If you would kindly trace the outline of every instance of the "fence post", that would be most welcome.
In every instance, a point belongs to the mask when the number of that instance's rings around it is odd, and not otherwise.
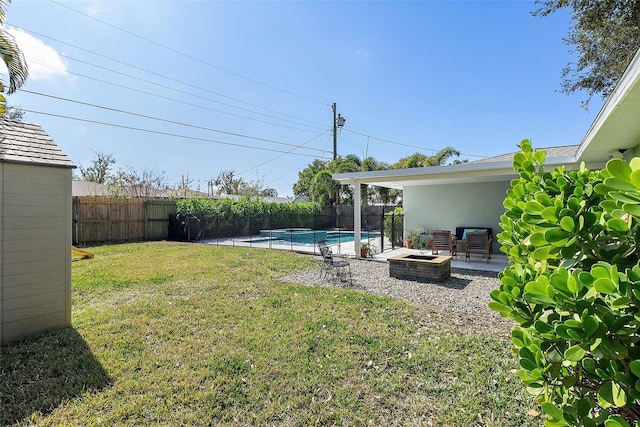
[[[381,253],[384,252],[384,219],[385,215],[384,214],[384,209],[383,212],[381,215],[381,223],[380,221],[381,227],[380,226],[381,231],[380,236],[381,236],[380,243],[380,251]],[[392,247],[393,249],[393,245],[392,243]]]
[[[395,221],[395,212],[392,212],[391,219],[391,236],[392,248],[395,249],[396,235],[395,237],[396,232]]]

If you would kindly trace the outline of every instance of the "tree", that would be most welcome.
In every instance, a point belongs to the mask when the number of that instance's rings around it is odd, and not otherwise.
[[[311,201],[317,205],[323,207],[331,206],[332,201],[334,201],[334,195],[339,194],[340,188],[340,184],[332,178],[331,172],[327,170],[319,171],[314,178],[311,188]]]
[[[168,189],[167,181],[164,172],[146,168],[139,171],[134,168],[130,167],[126,170],[120,169],[114,174],[108,174],[105,183],[110,186],[114,195],[124,196],[137,198],[152,197],[159,197],[164,195],[164,190]]]
[[[2,28],[5,21],[5,7],[11,0],[0,0],[0,53],[8,71],[9,77],[9,84],[6,90],[6,94],[9,95],[13,93],[26,82],[28,75],[28,67],[26,61],[22,52],[19,48],[15,40],[8,31]],[[0,82],[0,117],[4,116],[6,111],[5,82]]]
[[[95,157],[91,166],[85,168],[80,163],[79,167],[82,180],[103,184],[107,184],[107,180],[110,174],[110,169],[116,162],[115,158],[112,155],[94,151]]]
[[[6,105],[6,108],[4,116],[5,119],[20,122],[22,122],[24,117],[24,111],[18,106],[14,106]]]
[[[311,164],[298,173],[298,181],[293,186],[293,192],[296,197],[304,197],[311,201],[312,198],[312,191],[313,181],[317,173],[323,170],[328,170],[328,162],[316,158]]]
[[[262,180],[258,179],[255,181],[247,181],[241,177],[236,177],[234,171],[229,170],[227,171],[221,171],[218,176],[214,181],[218,194],[235,195],[251,198],[273,197],[277,197],[277,191],[273,188],[265,187]]]
[[[540,8],[533,12],[534,16],[544,17],[565,7],[571,10],[573,27],[563,42],[568,45],[573,45],[578,57],[577,63],[569,62],[563,69],[561,73],[563,93],[572,93],[579,90],[586,90],[588,97],[582,104],[586,108],[594,94],[601,94],[604,99],[610,94],[640,46],[640,1],[636,0],[536,0],[536,4],[541,4]]]
[[[186,175],[181,175],[181,180],[176,189],[179,195],[183,197],[188,197],[188,192],[190,188],[190,187],[193,183],[193,179],[189,178],[188,172]]]
[[[235,195],[239,195],[243,193],[246,189],[248,187],[248,183],[241,177],[236,177],[234,170],[224,170],[219,173],[217,178],[214,180],[214,184],[217,188],[217,194]]]
[[[444,165],[449,158],[453,156],[459,156],[460,152],[451,147],[446,147],[434,155],[428,156],[417,152],[407,157],[402,158],[391,167],[394,169],[415,168],[419,167],[440,166]]]

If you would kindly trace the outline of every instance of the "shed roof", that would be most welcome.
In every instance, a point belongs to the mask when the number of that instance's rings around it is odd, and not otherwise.
[[[50,136],[39,125],[8,120],[0,120],[0,162],[19,163],[38,165],[73,168],[76,166],[73,163],[54,142]]]

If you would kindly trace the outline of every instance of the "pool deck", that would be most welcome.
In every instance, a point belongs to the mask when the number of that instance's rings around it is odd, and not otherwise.
[[[251,241],[249,237],[235,237],[233,238],[207,239],[201,242],[205,244],[228,246],[261,248],[281,250],[286,250],[299,253],[319,255],[319,252],[316,246],[297,244],[292,242],[272,241]],[[464,253],[452,258],[451,268],[455,268],[482,271],[501,272],[508,264],[507,257],[502,253],[492,253],[491,258],[489,262],[477,255],[473,255],[469,261],[465,261]],[[373,257],[373,261],[386,262],[387,258],[401,254],[407,253],[420,254],[431,254],[431,250],[423,250],[409,249],[404,247],[400,247],[393,250],[389,249],[377,254]],[[333,254],[348,258],[355,258],[355,243],[353,241],[330,245]],[[440,253],[447,255],[446,251]]]

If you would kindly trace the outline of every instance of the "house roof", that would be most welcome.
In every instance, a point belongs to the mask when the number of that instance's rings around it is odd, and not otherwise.
[[[578,149],[580,145],[566,145],[568,146],[547,147],[543,148],[546,152],[546,156],[549,158],[562,157],[566,157],[575,156]],[[488,163],[508,161],[512,161],[514,155],[518,152],[516,151],[496,156],[484,158],[473,162],[474,163]]]
[[[73,168],[76,167],[72,162],[53,141],[49,135],[39,125],[7,120],[0,120],[0,162],[17,163]]]
[[[112,196],[113,192],[111,188],[107,185],[94,182],[79,180],[72,180],[72,196]]]
[[[414,186],[478,182],[510,181],[518,176],[512,167],[513,153],[468,163],[456,164],[418,168],[398,169],[364,172],[334,174],[333,179],[343,184],[363,183],[390,188],[401,189],[405,187]],[[569,146],[565,147],[551,147],[551,153],[548,152],[545,164],[552,167],[562,165],[575,164],[575,156],[570,153],[575,153],[576,146]]]
[[[82,197],[113,197],[117,196],[126,197],[142,197],[165,198],[207,198],[219,200],[229,198],[236,200],[242,199],[242,196],[232,195],[211,195],[199,191],[188,189],[186,191],[173,189],[162,190],[150,188],[120,187],[81,180],[72,180],[72,195]],[[293,199],[281,197],[262,197],[261,201],[283,203],[292,202]]]
[[[550,167],[564,165],[567,169],[577,168],[582,161],[592,169],[603,167],[608,160],[640,145],[640,77],[640,48],[634,58],[610,95],[584,137],[580,145],[574,145],[543,148],[547,153],[545,164]],[[381,171],[334,174],[333,178],[343,184],[369,184],[401,189],[408,186],[511,180],[516,176],[512,166],[513,153],[501,155],[463,164],[423,168],[402,169]]]
[[[146,188],[131,186],[126,186],[122,187],[81,180],[72,180],[72,196],[107,197],[143,197],[166,198],[182,198],[186,197],[195,198],[206,198],[208,194],[193,190],[182,191],[172,189],[164,190],[153,188]]]

